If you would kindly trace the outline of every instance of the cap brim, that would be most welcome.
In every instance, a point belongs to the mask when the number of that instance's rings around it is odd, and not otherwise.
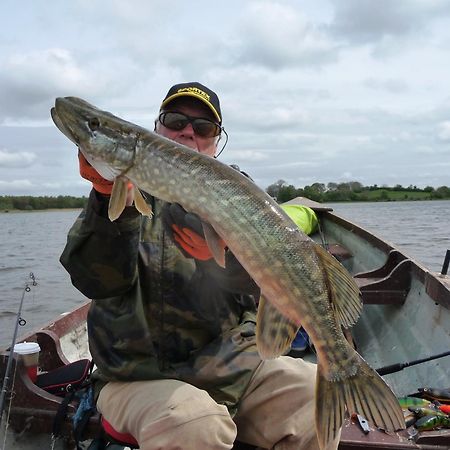
[[[195,99],[201,100],[204,104],[208,106],[209,108],[213,113],[218,122],[221,123],[221,118],[218,112],[214,106],[202,96],[197,94],[193,92],[179,92],[181,93],[176,93],[168,97],[162,102],[161,107],[162,108],[175,99],[181,97],[188,97],[186,96],[197,98]]]

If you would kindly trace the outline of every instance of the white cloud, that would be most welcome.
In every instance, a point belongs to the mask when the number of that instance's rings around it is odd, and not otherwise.
[[[387,38],[391,40],[393,38],[400,39],[405,36],[414,35],[420,35],[429,27],[432,20],[440,19],[450,14],[450,5],[444,0],[392,0],[333,0],[335,11],[335,17],[330,27],[331,31],[341,37],[357,43],[375,43]]]
[[[263,161],[269,159],[269,156],[265,153],[257,151],[251,150],[233,150],[228,153],[227,158],[237,162],[252,162]]]
[[[30,180],[26,179],[19,179],[21,180],[16,180],[6,181],[0,180],[0,191],[5,192],[17,192],[21,193],[22,191],[27,190],[27,191],[35,186]]]
[[[89,60],[85,61],[78,60],[70,50],[63,48],[50,48],[42,50],[32,50],[4,58],[0,58],[0,96],[3,100],[0,104],[0,122],[8,123],[25,121],[31,119],[41,123],[44,117],[48,120],[48,112],[57,96],[78,96],[86,98],[94,103],[106,93],[110,96],[125,94],[131,87],[129,82],[116,76],[125,65],[124,58],[120,58],[122,63],[107,56],[93,65]],[[128,64],[128,71],[133,74],[133,68]]]
[[[34,163],[36,159],[36,154],[29,152],[9,152],[5,150],[0,149],[0,168],[24,168]]]
[[[0,119],[15,117],[29,117],[34,118],[42,116],[42,110],[46,104],[50,104],[56,95],[70,91],[75,94],[92,90],[88,75],[77,65],[69,51],[57,48],[42,50],[35,50],[12,56],[4,59],[1,65],[0,80],[0,95],[2,99],[0,106]]]
[[[440,140],[445,141],[450,141],[450,121],[445,121],[439,124],[438,125],[438,136]]]
[[[283,67],[293,65],[307,67],[311,65],[318,65],[327,64],[336,60],[336,45],[302,13],[300,9],[286,2],[254,1],[248,7],[244,9],[238,29],[238,36],[236,49],[239,54],[238,60],[242,64],[254,64],[264,66],[274,70],[279,70]]]
[[[385,90],[391,93],[396,94],[402,94],[408,91],[408,87],[407,83],[403,80],[399,79],[378,79],[371,77],[363,81],[366,86],[375,90]]]

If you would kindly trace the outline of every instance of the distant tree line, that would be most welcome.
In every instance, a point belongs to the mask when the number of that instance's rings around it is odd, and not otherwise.
[[[353,181],[341,183],[316,183],[300,188],[288,184],[283,180],[279,180],[266,188],[267,193],[281,203],[288,201],[296,197],[306,197],[312,200],[320,202],[361,201],[386,201],[450,199],[450,188],[446,186],[436,188],[429,186],[422,189],[412,185],[405,187],[398,184],[393,187],[373,185],[364,187],[359,181]],[[87,204],[87,197],[59,196],[55,197],[49,196],[0,196],[0,211],[19,210],[31,211],[36,210],[72,208],[82,208]]]
[[[35,210],[53,209],[72,208],[83,208],[87,202],[87,197],[59,196],[55,197],[47,196],[0,196],[0,211],[19,210],[26,210],[30,211]]]
[[[442,186],[437,188],[430,186],[421,189],[416,186],[411,185],[404,187],[398,184],[393,187],[373,185],[371,186],[363,186],[359,181],[354,181],[339,183],[331,182],[325,185],[324,183],[316,183],[299,188],[287,183],[283,180],[279,180],[267,187],[266,192],[274,198],[280,203],[288,201],[296,197],[306,197],[312,200],[320,202],[361,201],[390,201],[413,200],[427,200],[450,199],[450,188],[446,186]]]

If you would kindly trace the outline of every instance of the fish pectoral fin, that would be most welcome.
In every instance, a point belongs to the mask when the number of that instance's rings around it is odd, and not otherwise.
[[[202,226],[206,241],[211,252],[216,262],[220,267],[225,268],[225,249],[223,243],[223,241],[212,226],[211,224],[202,221]]]
[[[108,216],[111,221],[116,220],[122,213],[124,209],[125,209],[128,191],[128,179],[124,177],[115,178],[109,202],[108,211]]]
[[[290,350],[292,342],[296,336],[299,329],[300,325],[294,323],[283,315],[262,295],[259,301],[256,326],[256,342],[258,351],[262,359],[272,359],[285,354]]]
[[[395,431],[406,428],[403,412],[396,397],[389,387],[375,370],[374,370],[355,352],[356,357],[354,363],[357,372],[353,375],[348,374],[337,380],[328,380],[325,376],[320,357],[318,363],[316,385],[316,426],[320,449],[335,448],[332,444],[337,437],[343,422],[344,413],[346,407],[349,414],[357,413],[361,415],[377,427],[387,431]]]
[[[324,269],[324,274],[327,286],[330,292],[333,308],[335,312],[337,321],[347,329],[356,323],[362,311],[362,304],[360,291],[353,278],[343,265],[327,251],[318,244],[313,247]]]
[[[136,208],[141,214],[146,216],[151,217],[153,213],[151,208],[150,206],[145,200],[137,186],[133,186],[134,192],[134,204]]]

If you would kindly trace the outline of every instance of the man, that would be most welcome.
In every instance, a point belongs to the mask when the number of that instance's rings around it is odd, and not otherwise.
[[[226,251],[226,269],[216,264],[204,238],[199,218],[175,204],[168,204],[152,197],[147,198],[155,214],[150,218],[141,216],[132,205],[128,206],[116,222],[110,222],[106,213],[112,183],[102,178],[80,153],[80,174],[94,183],[88,204],[70,231],[61,261],[70,274],[73,284],[92,301],[88,317],[89,346],[98,369],[94,374],[98,409],[116,431],[133,435],[142,449],[230,449],[236,439],[261,448],[318,450],[314,421],[314,390],[316,366],[299,359],[281,357],[274,360],[261,361],[255,346],[255,300],[260,294],[257,286],[230,252]],[[155,126],[155,132],[214,158],[222,130],[222,116],[218,96],[212,91],[198,82],[173,85],[164,99]]]

